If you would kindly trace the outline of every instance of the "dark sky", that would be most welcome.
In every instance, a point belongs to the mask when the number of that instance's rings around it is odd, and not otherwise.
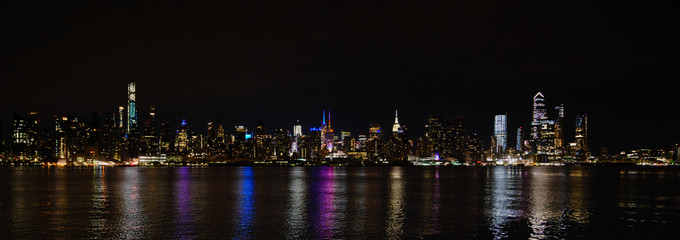
[[[510,139],[514,139],[514,128],[530,124],[532,96],[542,90],[549,105],[564,103],[567,111],[568,141],[573,140],[574,116],[580,112],[589,112],[591,148],[606,146],[613,150],[642,147],[667,147],[679,140],[677,87],[679,60],[677,6],[611,1],[344,1],[42,1],[6,0],[0,3],[1,36],[0,43],[0,116],[3,138],[7,139],[12,112],[38,111],[44,122],[51,122],[51,115],[59,113],[89,116],[89,111],[114,111],[126,101],[126,82],[137,81],[141,116],[151,104],[157,106],[159,118],[175,123],[192,113],[196,126],[212,121],[231,126],[238,123],[253,128],[260,117],[269,128],[292,128],[293,121],[300,119],[305,129],[320,122],[322,109],[332,109],[334,128],[366,133],[371,120],[376,119],[387,129],[392,124],[394,108],[399,108],[401,122],[409,126],[411,137],[422,134],[427,115],[465,116],[469,130],[479,133],[488,143],[494,114],[504,112],[509,114]]]

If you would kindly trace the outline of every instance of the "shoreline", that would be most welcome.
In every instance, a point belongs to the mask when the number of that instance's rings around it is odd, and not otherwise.
[[[625,163],[583,163],[561,164],[525,164],[505,165],[485,164],[463,165],[426,165],[400,164],[295,164],[291,165],[283,164],[242,163],[226,163],[222,162],[208,163],[179,163],[163,164],[119,165],[64,165],[33,163],[18,163],[4,162],[0,164],[0,168],[88,168],[111,167],[142,167],[146,168],[167,167],[426,167],[438,167],[447,168],[466,167],[470,168],[479,167],[566,167],[578,166],[585,167],[674,167],[680,167],[678,164],[655,165],[649,164]]]

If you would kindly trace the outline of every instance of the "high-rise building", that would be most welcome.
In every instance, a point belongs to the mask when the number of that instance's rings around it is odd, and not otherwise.
[[[129,134],[133,133],[136,129],[137,125],[137,120],[136,97],[136,83],[131,81],[128,85],[128,106],[127,111],[128,109],[127,120],[127,133]]]
[[[23,115],[17,114],[13,114],[13,120],[11,140],[10,144],[13,154],[20,160],[28,160],[28,146],[30,141],[28,124],[26,119]]]
[[[298,137],[302,136],[302,128],[301,124],[299,120],[297,120],[293,127],[293,135],[294,137]]]
[[[125,129],[125,113],[124,115],[125,107],[123,106],[119,106],[118,109],[118,118],[117,116],[116,121],[118,124],[118,128],[122,130]]]
[[[522,150],[522,142],[523,144],[522,137],[522,129],[520,126],[517,130],[516,141],[516,145],[515,149],[519,152],[523,151]]]
[[[333,149],[334,141],[333,137],[334,135],[333,130],[331,124],[331,115],[329,110],[328,115],[328,119],[326,122],[326,113],[324,109],[322,120],[322,125],[318,128],[321,132],[321,142],[322,148],[324,148],[329,152],[333,152],[334,148]]]
[[[398,110],[395,110],[395,119],[393,124],[392,131],[394,137],[399,137],[398,135],[403,132],[399,123],[398,118]]]
[[[175,137],[175,144],[174,148],[177,153],[181,155],[185,155],[186,156],[189,152],[190,139],[188,125],[185,119],[183,119],[180,125],[177,130]]]
[[[246,141],[247,129],[246,127],[241,125],[237,125],[236,127],[235,125],[235,130],[234,141],[240,142],[244,142]]]
[[[322,133],[319,128],[310,128],[309,135],[306,139],[305,143],[305,148],[308,149],[307,153],[310,158],[317,159],[324,157],[325,156],[321,156],[322,148],[321,149],[322,143],[321,139]]]
[[[560,106],[555,107],[556,112],[555,121],[555,135],[554,144],[558,155],[563,153],[564,152],[564,148],[563,123],[565,107],[562,103]]]
[[[40,120],[39,120],[37,112],[29,112],[27,115],[26,119],[26,123],[28,142],[27,141],[28,146],[34,148],[32,151],[36,151],[38,149],[35,149],[36,145],[37,145],[39,141],[40,125]]]
[[[274,150],[272,147],[271,140],[272,140],[268,134],[262,119],[259,119],[254,133],[255,134],[254,138],[255,144],[254,152],[254,156],[259,159],[263,159],[267,158],[272,155]]]
[[[540,132],[541,121],[546,119],[545,97],[540,91],[533,98],[533,116],[531,124],[531,139],[536,142],[539,138]]]
[[[116,118],[116,113],[109,112],[104,114],[104,118],[102,130],[101,144],[101,148],[100,152],[102,157],[106,160],[110,160],[114,159],[119,160],[117,158],[118,150],[118,140]]]
[[[263,119],[259,119],[255,129],[255,137],[256,139],[263,138],[267,138],[268,136],[265,126],[262,120]]]
[[[22,146],[22,147],[27,145],[29,141],[27,122],[24,116],[15,113],[14,115],[13,113],[13,122],[11,142],[14,146]]]
[[[138,118],[136,102],[136,83],[131,81],[128,85],[128,94],[127,117],[126,135],[127,143],[127,151],[125,157],[128,158],[138,158],[140,148],[139,143],[139,139]]]
[[[380,138],[381,128],[379,124],[375,123],[373,124],[371,124],[369,128],[369,135],[368,140],[379,140]]]
[[[68,137],[67,131],[70,130],[68,117],[64,116],[55,116],[55,156],[59,159],[69,159],[69,154],[70,152],[68,148],[70,144],[67,141],[67,135]]]
[[[141,144],[142,154],[149,156],[155,156],[159,154],[159,144],[158,137],[156,132],[155,111],[155,107],[151,106],[149,110],[149,115],[145,122],[144,121],[143,134],[141,140]]]
[[[539,138],[535,141],[535,145],[536,153],[540,155],[555,155],[555,122],[554,120],[544,119],[539,126]],[[549,159],[541,159],[541,161],[545,161]]]
[[[288,158],[290,153],[291,140],[289,135],[282,129],[275,129],[274,140],[274,154],[277,158],[279,160]]]
[[[493,151],[494,153],[501,154],[505,152],[507,145],[507,114],[501,114],[499,115],[495,115],[494,126],[494,133],[495,145]]]
[[[437,115],[432,115],[427,119],[427,123],[425,126],[425,138],[428,143],[428,151],[432,153],[441,153],[445,146],[444,141],[444,128],[441,120]]]
[[[576,118],[575,130],[576,150],[576,154],[577,158],[584,159],[589,158],[588,135],[588,125],[587,114],[578,114]]]
[[[169,122],[163,122],[162,124],[161,122],[160,133],[160,137],[159,150],[161,154],[168,154],[173,148],[173,133],[171,130],[171,126]]]

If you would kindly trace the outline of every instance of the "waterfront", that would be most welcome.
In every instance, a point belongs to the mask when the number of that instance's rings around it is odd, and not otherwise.
[[[157,167],[97,168],[48,168],[32,167],[0,168],[0,238],[17,239],[83,239],[139,238],[162,239],[211,238],[248,239],[397,239],[424,238],[526,239],[565,238],[667,238],[679,234],[680,214],[680,169],[675,167],[612,166],[602,167],[567,166],[561,167],[500,167]]]

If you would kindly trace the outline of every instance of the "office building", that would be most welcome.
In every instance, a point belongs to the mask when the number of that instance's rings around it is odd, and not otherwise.
[[[501,114],[499,115],[495,115],[494,122],[494,135],[495,145],[493,151],[496,154],[502,154],[506,151],[507,143],[507,114]]]

